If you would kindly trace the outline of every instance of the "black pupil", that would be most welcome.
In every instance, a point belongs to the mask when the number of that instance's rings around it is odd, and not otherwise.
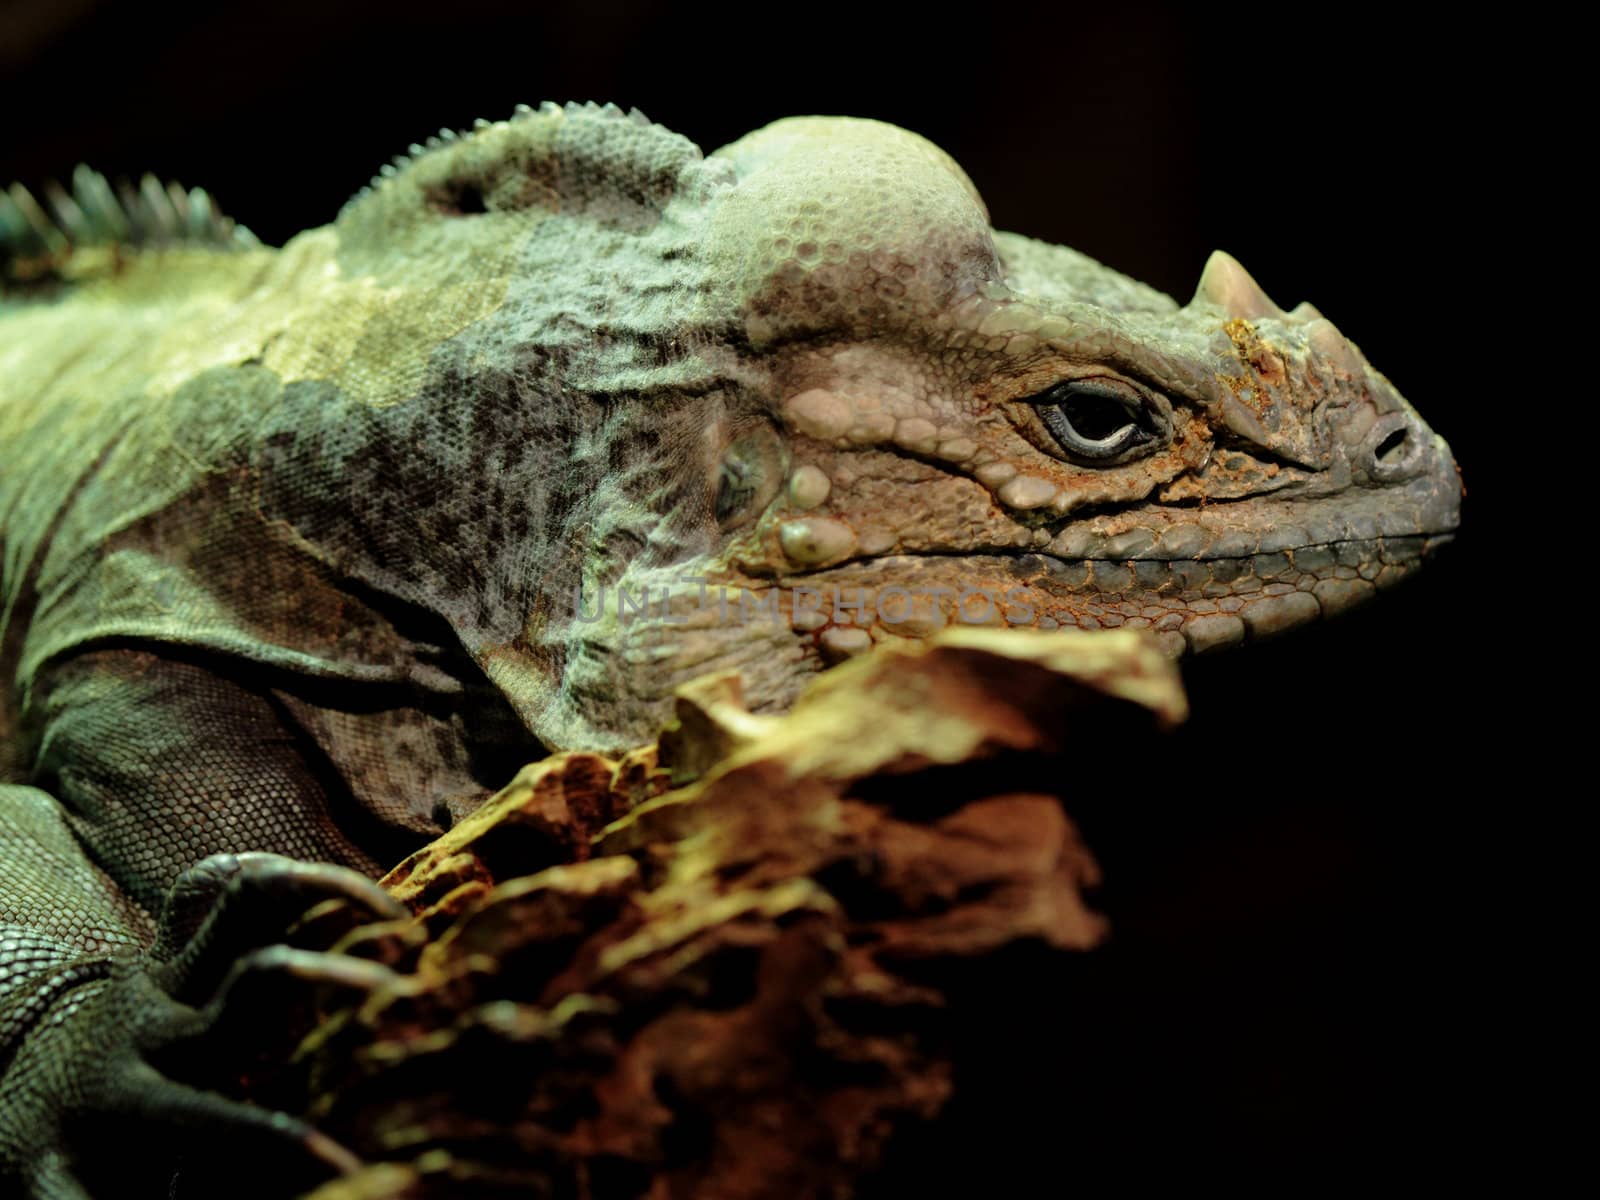
[[[1132,423],[1132,418],[1126,406],[1116,400],[1091,393],[1077,393],[1069,396],[1061,402],[1062,411],[1078,435],[1089,441],[1100,441],[1110,437]]]

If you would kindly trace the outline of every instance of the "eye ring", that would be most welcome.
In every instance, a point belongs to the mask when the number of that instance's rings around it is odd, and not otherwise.
[[[1071,457],[1090,463],[1109,463],[1122,458],[1138,447],[1156,442],[1162,431],[1139,391],[1119,380],[1096,378],[1062,381],[1029,401],[1052,436]]]

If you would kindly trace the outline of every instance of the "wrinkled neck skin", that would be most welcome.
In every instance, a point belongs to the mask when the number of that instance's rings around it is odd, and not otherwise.
[[[817,670],[887,640],[923,637],[949,623],[1150,630],[1172,655],[1238,645],[1336,614],[1409,575],[1456,529],[1461,486],[1448,447],[1339,331],[1306,304],[1285,314],[1226,255],[1215,255],[1185,307],[1070,250],[991,231],[984,207],[959,167],[918,137],[874,123],[814,119],[769,126],[707,160],[735,177],[705,204],[696,318],[701,383],[691,392],[624,410],[587,432],[586,473],[519,637],[480,648],[480,662],[548,746],[623,747],[651,738],[678,684],[710,671],[737,667],[754,710],[782,709]],[[1131,398],[1147,434],[1133,452],[1104,463],[1066,449],[1046,419],[1045,394],[1069,381],[1092,381]]]

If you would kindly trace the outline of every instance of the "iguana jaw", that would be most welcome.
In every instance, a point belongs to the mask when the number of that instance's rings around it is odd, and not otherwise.
[[[1149,630],[1170,655],[1206,652],[1264,638],[1343,612],[1409,577],[1454,535],[1440,534],[1336,541],[1236,557],[1087,559],[1064,560],[1047,554],[1001,548],[962,554],[889,555],[768,583],[745,579],[740,586],[757,593],[776,591],[780,611],[823,663],[849,657],[885,640],[922,637],[953,623],[1042,628],[1139,628]]]
[[[1146,629],[1169,654],[1201,653],[1271,637],[1355,606],[1410,576],[1452,537],[1451,533],[1346,540],[1237,557],[1062,560],[1046,554],[1006,548],[946,554],[890,554],[779,578],[756,578],[712,560],[649,569],[636,562],[616,581],[584,597],[553,598],[565,636],[558,666],[547,650],[498,647],[481,661],[533,732],[554,749],[588,744],[618,751],[647,738],[670,714],[675,688],[702,674],[737,669],[752,711],[783,710],[817,670],[881,644],[924,637],[948,625]]]

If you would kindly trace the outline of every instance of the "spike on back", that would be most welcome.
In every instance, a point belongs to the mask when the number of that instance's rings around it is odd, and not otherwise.
[[[533,211],[583,213],[603,224],[638,227],[653,222],[669,202],[707,171],[699,148],[687,139],[649,121],[641,112],[608,105],[544,102],[537,109],[519,104],[508,121],[477,120],[470,131],[458,133],[445,129],[392,160],[340,213],[340,226],[393,230],[395,223],[426,216]]]
[[[19,182],[0,192],[0,282],[33,282],[59,276],[76,250],[104,246],[131,249],[192,245],[224,250],[248,249],[260,244],[251,232],[220,212],[203,188],[187,189],[146,174],[136,187],[121,180],[114,189],[104,176],[81,164],[73,171],[71,191],[52,181],[43,190],[44,206]]]

